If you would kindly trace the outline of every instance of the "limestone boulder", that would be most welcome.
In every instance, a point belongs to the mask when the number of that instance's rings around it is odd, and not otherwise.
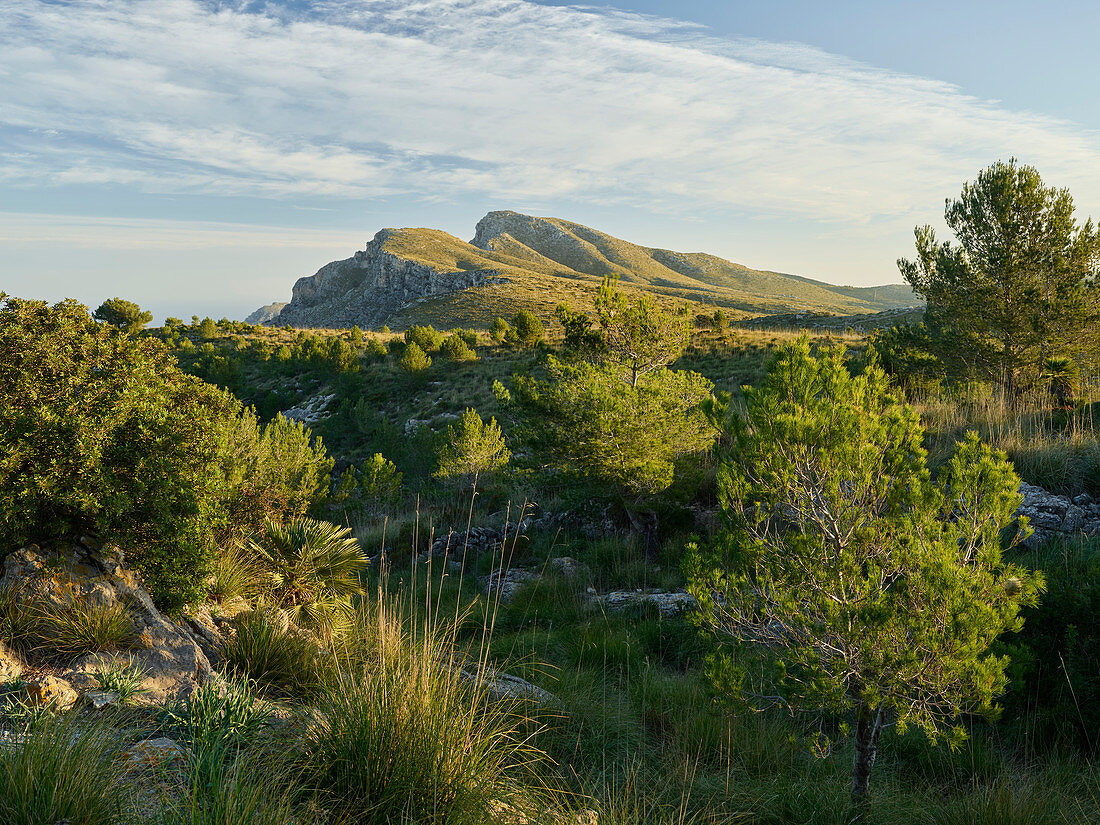
[[[157,609],[136,572],[125,567],[122,553],[113,547],[97,547],[93,541],[86,540],[45,550],[33,544],[14,551],[4,559],[0,588],[18,587],[21,599],[46,611],[70,608],[75,604],[100,607],[122,604],[132,623],[132,636],[128,649],[90,653],[78,659],[61,675],[68,681],[90,688],[97,673],[114,666],[137,665],[145,674],[142,684],[143,700],[156,703],[187,698],[195,688],[210,679],[213,673],[210,661],[188,628],[167,618]],[[48,648],[42,652],[49,657]]]
[[[75,704],[78,698],[77,692],[67,680],[50,674],[44,674],[31,677],[24,680],[23,685],[29,704],[41,706],[51,706],[60,710],[67,710]]]

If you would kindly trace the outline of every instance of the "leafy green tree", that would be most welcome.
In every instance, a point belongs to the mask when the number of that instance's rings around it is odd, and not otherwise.
[[[117,297],[105,301],[97,308],[93,315],[95,319],[106,323],[128,333],[134,333],[139,331],[153,319],[152,313],[148,311],[143,311],[138,304],[121,298]]]
[[[426,353],[433,353],[439,351],[443,343],[443,334],[435,329],[430,325],[424,326],[415,325],[406,330],[404,337],[407,344],[414,344]]]
[[[712,384],[697,373],[659,369],[640,376],[635,384],[624,380],[621,370],[613,363],[596,364],[589,362],[563,363],[552,357],[547,358],[545,378],[518,375],[513,377],[514,394],[496,393],[516,415],[516,434],[529,448],[530,459],[543,469],[561,472],[583,485],[617,495],[649,550],[654,549],[656,516],[650,505],[652,498],[672,485],[682,458],[709,448],[715,435],[698,406],[710,395]]]
[[[690,340],[691,324],[687,316],[666,311],[646,296],[639,296],[632,302],[617,288],[617,279],[605,278],[596,300],[596,308],[608,357],[625,368],[632,386],[637,386],[640,376],[667,365],[679,357]]]
[[[490,335],[493,341],[499,344],[504,341],[510,329],[510,325],[502,318],[496,317],[493,322],[490,331]]]
[[[1078,227],[1070,192],[1045,186],[1036,169],[1013,160],[996,163],[979,173],[976,181],[965,185],[959,198],[946,204],[945,218],[958,243],[939,243],[930,225],[916,228],[916,259],[899,259],[898,265],[906,281],[928,302],[930,314],[956,332],[948,346],[965,351],[978,375],[999,383],[1012,398],[1038,378],[1045,357],[1094,348],[1100,336],[1100,293],[1096,280],[1100,270],[1100,233],[1090,219]]]
[[[349,341],[353,346],[357,348],[363,345],[364,338],[362,330],[355,324],[349,331]]]
[[[203,340],[211,340],[219,336],[219,331],[216,323],[210,317],[205,317],[198,326],[199,337]]]
[[[451,330],[451,334],[457,336],[472,350],[476,349],[478,342],[478,335],[476,330],[470,329],[455,328]]]
[[[513,318],[511,326],[505,333],[504,342],[510,346],[519,347],[533,347],[544,339],[545,331],[542,323],[534,313],[528,310],[520,310]]]
[[[421,372],[427,369],[431,366],[432,360],[421,347],[414,342],[406,344],[403,354],[398,363],[403,370],[410,373],[416,373]]]
[[[603,335],[599,330],[593,329],[593,321],[587,313],[572,310],[566,304],[559,304],[556,309],[557,316],[564,329],[564,338],[563,347],[566,352],[572,355],[588,358],[594,358],[606,352],[606,346]]]
[[[932,740],[959,741],[964,731],[951,723],[965,713],[990,711],[1006,684],[1007,659],[988,652],[998,635],[1021,627],[1020,607],[1037,603],[1043,577],[1002,561],[1002,534],[1020,501],[1018,479],[1006,457],[968,434],[933,483],[927,465],[918,413],[892,399],[884,373],[875,366],[852,378],[837,347],[815,358],[804,338],[780,349],[761,388],[747,390],[747,412],[733,421],[734,449],[720,480],[720,500],[731,527],[711,552],[692,555],[687,570],[703,621],[732,642],[762,649],[772,669],[727,671],[725,677],[751,702],[834,712],[848,719],[855,744],[851,792],[854,805],[864,807],[881,732],[887,722],[922,728]]]
[[[360,467],[349,467],[340,478],[331,497],[332,502],[339,505],[356,505],[368,514],[382,512],[396,504],[401,499],[403,476],[396,466],[380,453],[376,453]]]
[[[201,597],[217,541],[268,512],[281,516],[308,508],[325,489],[332,464],[320,443],[310,444],[307,430],[285,422],[262,429],[234,397],[181,371],[165,347],[152,339],[130,337],[92,320],[85,307],[71,300],[56,304],[8,298],[0,304],[0,548],[91,532],[119,545],[144,578],[158,604],[170,608]]]
[[[363,593],[359,575],[368,565],[369,561],[350,529],[310,518],[295,518],[284,524],[268,520],[260,540],[251,542],[251,548],[266,567],[271,580],[271,597],[274,605],[287,611],[290,621],[296,625],[330,637],[344,631],[355,618],[353,598]]]
[[[434,475],[439,478],[452,478],[467,479],[505,467],[510,457],[510,453],[506,446],[501,429],[494,418],[486,423],[474,409],[468,407],[456,423],[448,427],[439,450],[437,468]]]

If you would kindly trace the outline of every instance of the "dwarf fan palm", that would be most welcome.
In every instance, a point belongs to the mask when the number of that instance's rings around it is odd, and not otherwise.
[[[274,604],[287,611],[290,621],[301,627],[317,631],[327,636],[342,630],[353,617],[352,597],[363,593],[358,574],[368,565],[368,559],[348,528],[302,516],[283,524],[267,520],[261,541],[252,543],[253,549],[266,564],[271,577]]]

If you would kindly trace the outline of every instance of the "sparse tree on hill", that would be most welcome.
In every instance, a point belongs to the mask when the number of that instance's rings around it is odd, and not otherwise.
[[[430,325],[423,326],[415,325],[407,329],[404,336],[406,343],[415,344],[426,353],[433,353],[439,351],[443,343],[444,337],[442,333],[436,330]]]
[[[513,318],[511,327],[505,333],[504,340],[509,346],[520,347],[533,347],[543,339],[545,332],[542,323],[534,313],[528,310],[520,310]]]
[[[713,313],[712,320],[712,325],[715,331],[719,332],[721,334],[725,334],[729,328],[729,320],[723,310],[719,308]]]
[[[691,323],[687,316],[666,311],[646,296],[639,296],[632,302],[617,289],[617,279],[605,278],[596,300],[596,308],[608,357],[625,368],[632,386],[637,386],[640,376],[664,366],[678,358],[690,341]]]
[[[499,344],[503,342],[510,329],[510,325],[502,318],[496,317],[493,322],[490,331],[490,335],[493,341]]]
[[[424,351],[422,348],[415,343],[407,343],[404,352],[398,363],[403,370],[410,373],[417,373],[427,369],[431,366],[432,360]]]
[[[951,348],[963,350],[975,371],[1000,384],[1011,398],[1039,377],[1045,357],[1094,347],[1100,338],[1100,290],[1096,281],[1100,268],[1100,233],[1090,220],[1079,226],[1075,220],[1073,201],[1068,191],[1045,186],[1036,169],[1013,160],[996,163],[980,172],[976,181],[966,184],[957,200],[947,202],[944,216],[958,243],[938,242],[930,225],[915,229],[917,257],[913,260],[899,259],[900,272],[917,293],[928,301],[930,318],[949,327],[955,335],[947,339]]]
[[[95,311],[92,317],[131,334],[139,331],[153,319],[152,312],[142,310],[138,304],[121,298],[117,297],[104,301]]]
[[[441,348],[442,353],[451,360],[457,362],[476,360],[477,356],[464,339],[456,334],[452,334],[445,339]]]
[[[990,654],[989,647],[1002,633],[1021,627],[1020,608],[1037,603],[1042,576],[1002,562],[1001,530],[1011,522],[1019,502],[1018,479],[1006,457],[969,433],[934,482],[929,475],[918,414],[890,397],[886,376],[875,366],[852,378],[839,347],[814,357],[805,338],[780,349],[761,388],[747,390],[747,413],[733,420],[734,450],[720,480],[720,500],[731,525],[712,551],[689,557],[690,590],[699,601],[701,618],[731,644],[756,646],[770,667],[741,671],[728,659],[724,681],[753,703],[836,713],[849,720],[855,743],[851,796],[858,812],[867,804],[870,775],[884,724],[919,727],[931,738],[958,742],[964,733],[956,722],[962,714],[990,711],[1005,686],[1007,658]]]
[[[487,424],[473,408],[467,408],[458,421],[447,428],[439,453],[435,476],[441,478],[455,478],[468,479],[483,473],[497,470],[506,465],[510,457],[500,427],[493,418]]]

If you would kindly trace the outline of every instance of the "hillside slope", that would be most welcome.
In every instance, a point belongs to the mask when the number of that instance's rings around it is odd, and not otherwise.
[[[469,244],[446,232],[425,228],[382,229],[365,248],[349,259],[333,262],[295,284],[291,302],[267,323],[300,327],[400,326],[428,322],[441,326],[486,326],[496,315],[507,316],[524,307],[547,317],[559,302],[581,307],[590,306],[593,293],[606,275],[617,276],[625,289],[642,291],[664,299],[724,307],[736,317],[777,312],[810,311],[846,314],[872,313],[918,302],[907,286],[855,287],[837,286],[794,275],[756,270],[704,253],[685,253],[636,245],[578,224],[554,218],[541,218],[501,210],[482,217]]]

